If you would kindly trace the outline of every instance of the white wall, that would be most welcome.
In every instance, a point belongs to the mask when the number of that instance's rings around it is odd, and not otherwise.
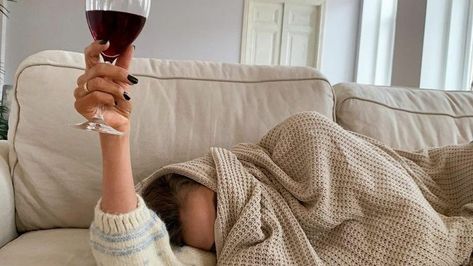
[[[243,12],[243,0],[201,0],[197,1],[181,0],[153,0],[151,14],[143,32],[136,42],[136,56],[169,59],[188,59],[218,61],[238,63],[240,58],[241,32]],[[15,3],[8,3],[11,14],[7,24],[6,45],[6,83],[12,83],[17,66],[27,56],[39,51],[49,49],[80,51],[92,40],[85,20],[84,1],[72,0],[22,0]],[[334,83],[342,81],[353,81],[360,0],[328,0],[326,18],[322,60],[322,71]]]
[[[12,83],[15,70],[18,65],[25,57],[39,51],[49,49],[62,49],[67,50],[82,51],[90,38],[88,33],[82,5],[83,1],[68,1],[54,0],[42,1],[27,0],[14,3],[8,2],[8,7],[10,11],[10,17],[7,22],[6,47],[6,83]]]

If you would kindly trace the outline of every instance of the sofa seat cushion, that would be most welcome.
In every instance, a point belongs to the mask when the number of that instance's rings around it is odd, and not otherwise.
[[[19,266],[26,266],[33,265],[37,266],[74,265],[81,266],[96,265],[88,244],[89,238],[89,234],[88,229],[54,229],[48,230],[34,231],[23,234],[0,249],[0,265]]]
[[[416,150],[428,147],[435,147],[447,145],[468,143],[473,140],[473,93],[466,91],[446,91],[393,87],[386,87],[356,84],[339,84],[334,87],[337,99],[336,110],[337,122],[346,129],[377,139],[394,148],[405,150]]]
[[[17,266],[61,266],[65,265],[72,266],[77,265],[83,266],[96,265],[89,244],[89,229],[52,229],[48,230],[33,231],[23,234],[0,249],[0,265]],[[216,258],[214,254],[186,246],[181,248],[174,248],[174,251],[179,260],[185,264],[192,265],[204,265],[212,266],[216,264]]]

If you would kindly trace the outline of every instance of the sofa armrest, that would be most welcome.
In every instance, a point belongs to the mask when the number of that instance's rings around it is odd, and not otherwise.
[[[14,195],[12,182],[10,172],[8,161],[8,155],[9,149],[8,142],[0,139],[0,218],[0,248],[12,240],[17,237],[17,234],[15,222],[15,214]]]

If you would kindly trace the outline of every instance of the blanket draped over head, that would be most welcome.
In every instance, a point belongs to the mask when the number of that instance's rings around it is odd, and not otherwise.
[[[464,265],[473,264],[472,252],[473,248],[473,144],[435,148],[413,153],[393,150],[377,141],[343,129],[332,121],[314,112],[304,112],[291,117],[271,130],[258,144],[239,144],[230,149],[212,148],[206,156],[187,162],[164,167],[142,183],[143,188],[156,178],[171,173],[187,176],[217,192],[217,216],[215,227],[218,265],[436,265]]]

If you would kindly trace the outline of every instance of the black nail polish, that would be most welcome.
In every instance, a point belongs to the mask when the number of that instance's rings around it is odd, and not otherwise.
[[[135,77],[131,75],[128,75],[127,79],[132,83],[130,84],[136,84],[138,83],[138,79]]]
[[[99,44],[104,45],[109,41],[107,40],[101,40],[100,39]]]
[[[126,91],[125,93],[124,91],[123,95],[124,99],[128,101],[132,100],[131,99],[131,98]]]

